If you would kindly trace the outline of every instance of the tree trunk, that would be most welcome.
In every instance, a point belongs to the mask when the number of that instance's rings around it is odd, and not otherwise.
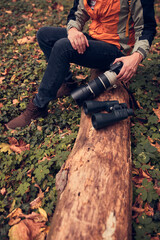
[[[92,125],[90,117],[86,116],[82,110],[80,126],[79,132],[75,143],[73,149],[66,162],[62,167],[56,178],[57,189],[60,195],[52,221],[50,231],[47,240],[131,240],[131,213],[132,199],[131,176],[131,154],[130,131],[130,121],[127,119],[106,128],[99,130],[95,130]],[[120,85],[116,88],[102,94],[98,99],[99,101],[113,100],[117,100],[121,103],[129,103],[128,92]],[[93,75],[95,77],[97,73]]]

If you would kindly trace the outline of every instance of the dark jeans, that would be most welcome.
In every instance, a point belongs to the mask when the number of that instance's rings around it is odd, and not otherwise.
[[[43,27],[38,31],[37,36],[38,42],[40,47],[44,53],[46,57],[48,64],[36,96],[34,100],[35,105],[39,107],[43,107],[48,104],[49,101],[56,98],[56,95],[58,90],[64,81],[71,77],[69,69],[70,67],[70,63],[73,63],[90,68],[96,68],[104,70],[108,69],[111,62],[112,62],[117,58],[123,56],[120,50],[115,46],[111,44],[101,41],[96,40],[91,37],[87,34],[85,34],[89,42],[89,46],[84,53],[85,54],[80,54],[72,47],[70,42],[67,37],[67,32],[65,28],[55,27]]]

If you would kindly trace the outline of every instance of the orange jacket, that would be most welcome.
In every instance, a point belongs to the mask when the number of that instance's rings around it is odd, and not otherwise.
[[[79,30],[82,31],[84,24],[91,18],[91,23],[89,27],[89,35],[95,39],[107,42],[116,45],[124,54],[128,54],[132,51],[133,52],[137,51],[141,53],[144,59],[145,58],[149,49],[153,39],[156,32],[156,24],[154,16],[154,0],[97,0],[93,10],[90,7],[87,0],[75,0],[74,5],[69,14],[68,19],[67,29],[70,29],[71,27],[75,27]]]

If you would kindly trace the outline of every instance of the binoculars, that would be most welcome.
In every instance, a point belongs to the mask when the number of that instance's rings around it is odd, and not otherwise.
[[[79,106],[81,106],[85,100],[92,99],[96,97],[106,90],[107,89],[111,87],[116,87],[117,76],[119,73],[123,65],[123,63],[122,62],[118,62],[114,64],[112,64],[110,65],[110,69],[99,76],[98,77],[87,84],[74,90],[71,94],[72,97],[76,102]]]
[[[117,101],[101,101],[103,102],[95,101],[85,101],[83,104],[83,108],[86,115],[90,114],[92,115],[91,118],[93,127],[97,130],[108,126],[127,118],[130,116],[134,115],[134,113],[132,109],[128,109],[126,103],[120,103]],[[109,113],[100,113],[100,111],[106,111]]]

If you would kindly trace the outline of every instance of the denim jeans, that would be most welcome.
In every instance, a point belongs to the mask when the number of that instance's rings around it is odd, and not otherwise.
[[[109,65],[117,58],[123,56],[120,50],[114,45],[101,41],[94,39],[87,34],[85,34],[89,42],[89,46],[83,54],[79,54],[76,50],[74,50],[70,42],[67,37],[67,32],[65,28],[55,27],[43,27],[38,31],[37,35],[37,39],[40,47],[44,53],[46,57],[48,64],[41,82],[37,93],[34,99],[34,104],[41,108],[45,106],[52,100],[56,98],[57,91],[61,86],[64,81],[71,77],[70,68],[70,63],[74,63],[85,67],[92,68],[96,68],[100,69],[105,70],[109,69]]]

